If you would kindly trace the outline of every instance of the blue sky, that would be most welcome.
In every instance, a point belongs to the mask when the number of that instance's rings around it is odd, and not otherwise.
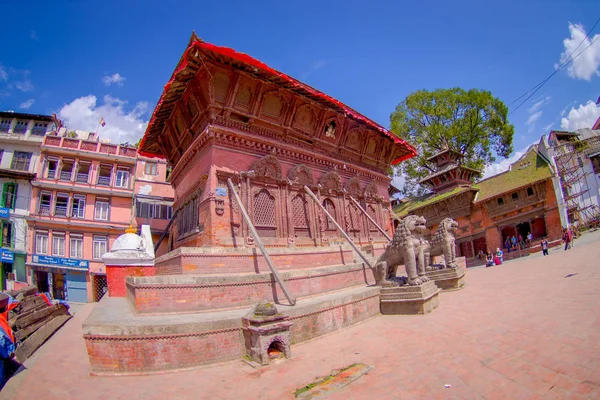
[[[389,116],[399,102],[414,90],[456,87],[487,89],[508,104],[553,71],[562,54],[573,49],[600,16],[600,2],[593,0],[565,1],[421,1],[417,2],[311,1],[256,1],[202,2],[126,1],[75,0],[54,2],[9,0],[2,3],[3,23],[0,27],[0,109],[45,114],[56,112],[71,129],[95,130],[100,115],[108,122],[99,132],[115,141],[134,141],[143,133],[145,125],[193,30],[204,40],[244,52],[335,97],[385,126],[389,126]],[[600,93],[600,43],[600,39],[574,62],[571,70],[561,71],[509,119],[515,126],[515,150],[517,154],[551,128],[578,128],[600,115],[600,107],[594,104]],[[600,35],[600,24],[590,36]],[[504,162],[490,169],[505,168]]]

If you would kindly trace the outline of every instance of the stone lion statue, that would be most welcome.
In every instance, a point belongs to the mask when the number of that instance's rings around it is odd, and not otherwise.
[[[435,234],[431,239],[424,251],[425,269],[440,269],[438,268],[429,266],[432,256],[444,255],[444,267],[449,268],[457,268],[455,249],[455,234],[458,228],[458,223],[454,220],[450,218],[446,218],[441,221]]]
[[[408,275],[406,283],[410,285],[419,285],[430,280],[425,275],[424,254],[427,244],[422,235],[427,231],[425,217],[411,215],[404,218],[400,223],[390,243],[383,254],[379,257],[375,265],[374,270],[375,279],[377,285],[388,286],[394,286],[399,284],[396,280],[396,273],[398,266],[404,264]]]

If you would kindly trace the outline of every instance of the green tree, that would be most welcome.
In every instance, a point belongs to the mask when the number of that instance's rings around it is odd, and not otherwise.
[[[431,91],[421,90],[411,94],[398,105],[390,117],[392,131],[416,147],[418,156],[400,164],[395,171],[398,175],[403,174],[405,178],[403,194],[407,196],[420,195],[427,192],[427,188],[421,187],[418,182],[433,171],[433,167],[426,162],[429,157],[442,150],[448,148],[461,152],[464,156],[461,164],[482,171],[488,165],[493,163],[497,156],[506,158],[513,152],[513,145],[514,126],[507,119],[508,109],[502,101],[492,96],[490,92],[473,89],[468,91],[458,88]]]

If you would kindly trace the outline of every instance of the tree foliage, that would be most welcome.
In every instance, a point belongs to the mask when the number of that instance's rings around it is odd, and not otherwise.
[[[391,130],[417,148],[418,157],[402,162],[395,171],[404,175],[405,183],[403,190],[404,195],[419,195],[427,192],[426,188],[420,187],[418,182],[433,171],[433,167],[426,162],[429,157],[442,150],[448,148],[461,152],[464,156],[461,164],[482,171],[488,165],[494,162],[497,156],[506,158],[512,153],[514,128],[507,120],[508,109],[502,101],[492,96],[490,92],[473,89],[468,91],[458,88],[431,91],[421,90],[411,94],[399,104],[391,115]]]

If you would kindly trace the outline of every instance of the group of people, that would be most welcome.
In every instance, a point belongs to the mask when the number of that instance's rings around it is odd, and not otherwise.
[[[490,252],[492,251],[487,250],[486,255],[486,267],[489,267],[495,265],[499,265],[503,263],[503,253],[502,249],[498,248],[497,248],[495,253]]]
[[[504,243],[504,246],[510,254],[511,251],[516,251],[520,248],[523,249],[530,246],[532,242],[533,238],[532,233],[528,232],[524,240],[523,237],[520,233],[516,236],[507,236]]]

